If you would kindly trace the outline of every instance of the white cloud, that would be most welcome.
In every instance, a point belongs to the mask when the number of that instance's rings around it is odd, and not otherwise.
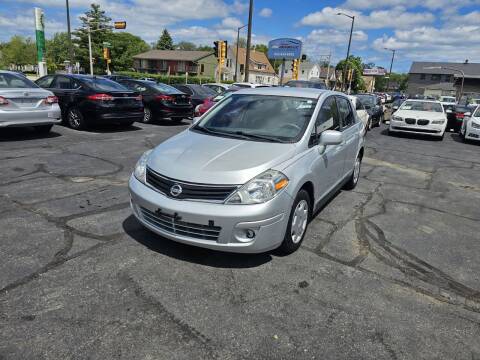
[[[398,6],[393,8],[385,10],[379,10],[373,11],[366,15],[358,11],[354,11],[346,9],[340,8],[325,7],[320,11],[309,14],[301,19],[300,25],[317,26],[330,26],[336,28],[348,29],[351,25],[351,19],[345,16],[336,15],[341,12],[355,16],[355,29],[379,29],[383,28],[406,29],[425,24],[433,23],[435,20],[435,16],[428,12],[419,13],[409,12],[403,7]]]
[[[457,0],[454,2],[451,0],[383,0],[379,2],[368,0],[347,0],[341,7],[363,10],[367,9],[380,8],[388,8],[398,6],[403,6],[412,8],[415,7],[422,7],[434,10],[441,10],[451,8],[455,8],[478,4],[480,3],[480,1],[476,0]]]
[[[268,8],[263,8],[259,13],[259,14],[261,17],[265,17],[267,18],[271,16],[273,12],[272,9]]]
[[[219,27],[231,29],[235,29],[235,30],[239,27],[243,26],[243,24],[239,19],[232,17],[227,17],[222,20],[222,22],[216,27]]]
[[[199,45],[213,45],[213,42],[220,39],[229,41],[231,45],[236,39],[237,33],[236,29],[214,28],[199,26],[191,26],[191,27],[172,29],[170,32],[175,41],[180,41],[184,40],[192,42]],[[262,35],[252,34],[252,44],[266,44],[272,38]]]

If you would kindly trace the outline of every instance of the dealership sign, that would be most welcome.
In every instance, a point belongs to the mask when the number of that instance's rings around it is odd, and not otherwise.
[[[282,59],[289,60],[298,59],[301,57],[302,47],[302,43],[300,40],[288,38],[282,38],[276,39],[270,41],[268,45],[268,58],[273,59]]]
[[[366,76],[385,76],[386,74],[386,70],[382,68],[373,68],[371,69],[364,69],[363,71],[363,75]]]

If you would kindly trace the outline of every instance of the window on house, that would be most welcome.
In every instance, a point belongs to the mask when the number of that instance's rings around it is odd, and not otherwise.
[[[302,70],[302,74],[306,73],[304,72],[306,71]]]
[[[441,80],[441,75],[439,74],[432,74],[431,76],[431,80],[433,81],[437,81]]]
[[[245,65],[244,64],[240,64],[240,73],[243,74],[245,69]]]
[[[425,80],[426,78],[426,74],[421,74],[420,77],[421,80]]]
[[[204,64],[200,64],[200,73],[203,74],[204,74],[205,69]]]

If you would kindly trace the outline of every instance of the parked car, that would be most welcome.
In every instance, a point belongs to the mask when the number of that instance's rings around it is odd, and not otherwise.
[[[455,132],[459,132],[462,126],[465,116],[466,113],[470,114],[475,111],[475,108],[472,109],[472,107],[464,105],[454,105],[451,113],[447,113],[447,118],[448,122],[447,125],[447,129],[450,129]]]
[[[203,84],[201,85],[215,91],[218,94],[220,94],[229,89],[230,85],[225,84],[221,83],[206,83],[208,84]]]
[[[369,114],[362,103],[356,96],[350,95],[348,97],[351,101],[353,105],[356,110],[357,115],[364,125],[365,129],[365,131],[368,131],[372,129],[372,124],[371,119]]]
[[[118,82],[130,90],[141,93],[144,107],[144,112],[143,123],[150,123],[157,119],[170,119],[173,121],[181,121],[185,118],[189,118],[193,116],[193,107],[190,96],[173,87],[166,84],[158,83],[154,83],[149,81],[128,79],[129,80],[121,80]]]
[[[391,105],[392,111],[393,112],[397,110],[405,100],[404,98],[398,98],[394,100]]]
[[[220,94],[212,98],[208,98],[204,100],[204,102],[196,107],[194,112],[194,116],[197,117],[201,116],[218,102],[224,98],[241,89],[235,86],[232,86]]]
[[[0,128],[11,127],[33,126],[36,131],[44,133],[48,133],[51,129],[53,125],[61,122],[61,112],[58,103],[58,99],[52,92],[42,89],[36,84],[25,77],[14,72],[6,71],[0,71]]]
[[[362,103],[369,114],[371,119],[372,127],[376,126],[380,126],[380,123],[384,122],[384,108],[381,99],[378,95],[374,94],[364,93],[366,94],[357,94],[355,95]]]
[[[406,100],[395,113],[392,114],[392,117],[390,122],[389,133],[395,133],[400,132],[414,134],[425,134],[437,137],[436,138],[443,139],[447,124],[447,116],[440,102],[439,101],[421,100]]]
[[[465,117],[460,130],[460,135],[464,141],[473,140],[480,141],[480,106],[477,106],[475,110],[472,113],[468,112],[464,113]]]
[[[262,84],[256,84],[245,82],[236,82],[231,85],[242,88],[258,88],[267,87],[271,87],[270,85]]]
[[[172,86],[191,97],[191,101],[194,109],[198,105],[203,103],[207,98],[212,98],[218,94],[213,90],[208,88],[201,85],[193,84],[174,84]]]
[[[118,82],[118,81],[123,80],[131,79],[133,78],[123,75],[114,74],[110,75],[104,75],[103,77],[110,80]]]
[[[283,86],[288,87],[306,88],[327,89],[325,83],[318,81],[297,80],[290,80]]]
[[[445,106],[451,105],[455,105],[457,102],[455,97],[451,96],[440,96],[439,100],[442,104],[443,105],[447,105]]]
[[[242,90],[232,94],[203,116],[191,127],[164,142],[141,156],[129,181],[132,208],[135,216],[144,226],[168,239],[201,247],[232,252],[254,253],[265,252],[278,247],[285,253],[291,253],[301,245],[311,216],[341,187],[354,188],[358,181],[363,153],[363,127],[346,95],[336,92],[313,89],[267,88]]]
[[[85,129],[94,124],[115,123],[130,126],[136,121],[141,121],[144,115],[141,95],[130,90],[118,83],[98,76],[65,74],[66,75],[47,75],[35,81],[38,85],[51,91],[58,97],[60,107],[67,126],[77,130]]]

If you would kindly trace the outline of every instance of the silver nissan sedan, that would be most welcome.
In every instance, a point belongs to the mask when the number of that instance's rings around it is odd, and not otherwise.
[[[0,71],[0,129],[6,127],[17,127],[32,126],[39,132],[48,133],[53,125],[61,122],[61,113],[57,98],[52,92],[43,89],[25,77],[14,72],[6,71]]]
[[[246,253],[261,253],[277,248],[286,253],[292,253],[302,244],[311,215],[341,188],[353,189],[357,184],[364,150],[363,123],[359,120],[346,94],[326,90],[294,88],[262,88],[241,90],[222,100],[200,118],[189,128],[143,154],[137,164],[129,182],[132,209],[136,218],[148,229],[174,241],[217,250]]]

